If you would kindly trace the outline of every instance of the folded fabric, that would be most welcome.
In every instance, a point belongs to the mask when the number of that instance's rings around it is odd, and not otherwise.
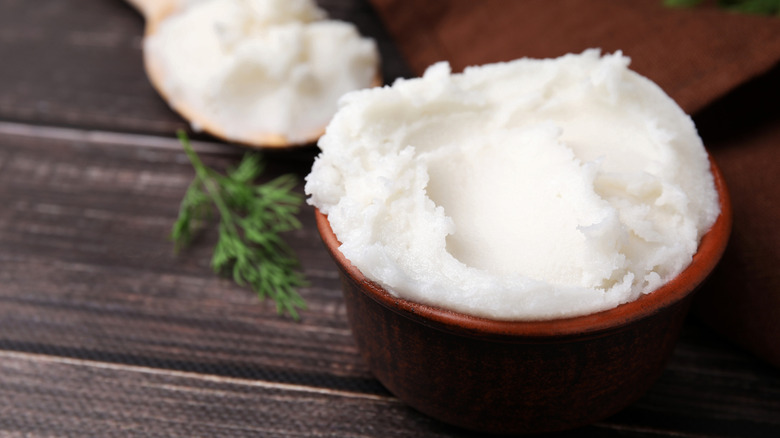
[[[696,314],[719,332],[780,367],[780,206],[777,189],[780,183],[780,18],[726,12],[710,2],[700,7],[685,9],[665,7],[662,0],[529,0],[521,1],[487,0],[442,0],[419,2],[404,0],[371,0],[413,71],[420,74],[435,61],[448,60],[456,72],[467,66],[530,57],[555,57],[597,46],[606,53],[621,50],[632,59],[631,68],[653,80],[699,122],[702,137],[724,173],[733,201],[735,222],[729,248],[714,278],[697,298]]]
[[[553,57],[594,47],[610,52],[620,50],[633,59],[631,68],[656,82],[689,113],[695,112],[745,81],[770,69],[780,58],[780,22],[777,18],[727,12],[714,6],[686,9],[665,7],[662,0],[615,1],[611,0],[534,0],[516,1],[494,0],[442,0],[419,2],[404,0],[371,0],[414,71],[421,74],[433,61],[448,60],[456,72],[469,65],[510,60],[521,57]]]

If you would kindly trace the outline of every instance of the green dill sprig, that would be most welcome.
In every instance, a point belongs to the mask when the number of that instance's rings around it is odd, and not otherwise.
[[[776,15],[780,16],[780,0],[717,0],[717,5],[722,8],[736,12],[766,15]],[[691,7],[696,6],[704,2],[704,0],[664,0],[664,5],[672,7]]]
[[[293,191],[296,184],[295,175],[284,175],[264,184],[255,185],[254,180],[265,170],[260,154],[248,152],[238,166],[223,175],[203,164],[183,131],[178,131],[178,137],[196,173],[181,202],[178,218],[173,226],[171,236],[177,252],[192,242],[193,234],[211,218],[215,209],[219,215],[218,238],[211,260],[211,266],[216,273],[231,276],[238,285],[248,285],[256,292],[260,299],[269,298],[275,302],[278,314],[287,314],[298,320],[298,309],[305,309],[305,303],[296,288],[305,286],[306,282],[293,251],[280,237],[280,233],[300,228],[301,224],[296,217],[303,199],[301,195]]]

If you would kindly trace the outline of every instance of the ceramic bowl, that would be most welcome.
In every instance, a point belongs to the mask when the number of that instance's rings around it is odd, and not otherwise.
[[[326,216],[316,211],[317,224],[324,243],[340,269],[349,322],[358,347],[374,376],[391,392],[415,409],[447,423],[480,432],[504,434],[531,433],[565,430],[588,424],[612,415],[641,397],[661,374],[677,340],[693,294],[717,264],[726,246],[731,227],[731,209],[726,187],[717,166],[712,163],[722,211],[714,226],[703,238],[690,266],[663,287],[634,301],[603,312],[574,318],[540,321],[497,321],[474,317],[398,298],[368,279],[337,250],[340,244],[331,229]]]

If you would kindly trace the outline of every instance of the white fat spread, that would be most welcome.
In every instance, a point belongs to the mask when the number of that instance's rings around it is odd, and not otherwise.
[[[700,239],[719,214],[718,199],[706,152],[691,120],[657,85],[628,69],[629,59],[618,53],[601,57],[597,49],[549,60],[526,59],[465,69],[463,74],[452,74],[446,62],[431,66],[422,78],[396,81],[392,87],[349,93],[318,144],[322,150],[305,185],[311,203],[327,215],[345,256],[366,276],[400,297],[472,315],[496,319],[546,319],[582,315],[613,308],[654,290],[689,266]]]
[[[353,24],[325,19],[325,13],[311,0],[181,0],[175,13],[163,20],[155,33],[145,40],[145,50],[160,68],[164,79],[161,85],[174,107],[181,106],[189,108],[222,128],[228,138],[240,141],[269,133],[285,136],[292,142],[304,142],[321,132],[336,110],[339,97],[347,92],[370,86],[377,73],[378,55],[374,40],[361,38]]]

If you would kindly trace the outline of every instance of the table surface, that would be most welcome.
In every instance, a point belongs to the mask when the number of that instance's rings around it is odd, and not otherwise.
[[[434,421],[405,406],[373,379],[357,352],[347,324],[337,272],[320,241],[309,206],[300,213],[303,228],[285,236],[298,255],[310,285],[300,291],[309,306],[299,323],[277,315],[271,303],[258,301],[251,291],[215,276],[209,268],[210,251],[217,237],[208,231],[191,248],[176,256],[167,237],[193,172],[172,133],[187,125],[158,97],[146,79],[142,64],[143,19],[121,0],[0,0],[0,437],[216,436],[451,437],[476,436]],[[691,317],[664,374],[642,399],[613,417],[562,436],[681,437],[780,437],[780,372],[713,334]],[[333,16],[357,23],[362,32],[379,40],[386,80],[410,73],[367,1],[331,0],[320,2]],[[298,151],[267,153],[268,177],[291,172],[303,178],[309,170],[317,148],[309,147]],[[207,163],[221,169],[236,163],[244,150],[204,136],[196,136],[196,146]]]

